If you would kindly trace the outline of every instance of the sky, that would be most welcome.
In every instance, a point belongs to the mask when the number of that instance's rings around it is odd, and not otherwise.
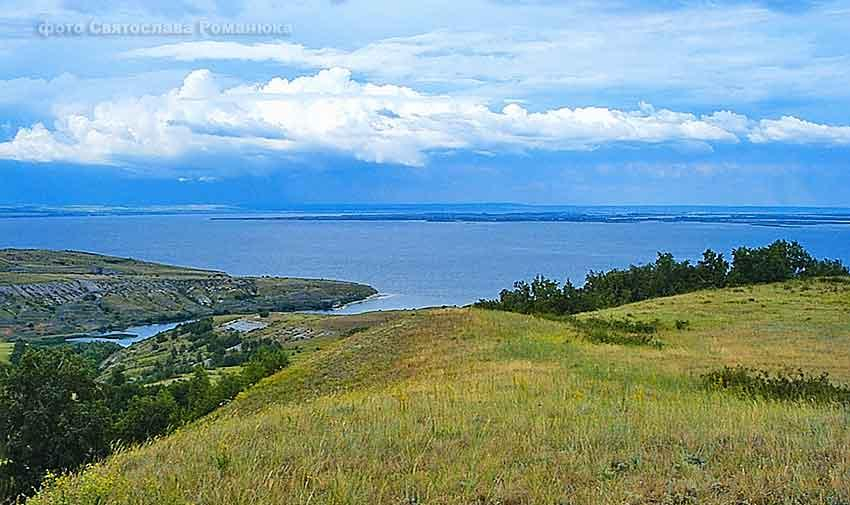
[[[119,205],[216,204],[268,209],[315,203],[430,203],[505,202],[572,205],[778,205],[850,207],[850,49],[846,32],[850,22],[850,1],[698,1],[424,0],[412,3],[384,0],[151,0],[4,0],[0,16],[0,205]]]

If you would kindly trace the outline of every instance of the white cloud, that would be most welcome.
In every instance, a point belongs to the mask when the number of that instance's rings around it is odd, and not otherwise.
[[[850,126],[834,126],[818,124],[789,116],[785,116],[777,120],[762,119],[749,135],[750,142],[759,143],[778,142],[802,144],[850,145]]]
[[[10,142],[0,143],[0,158],[11,159],[23,161],[46,162],[61,160],[72,160],[84,163],[102,163],[104,159],[96,156],[94,153],[79,149],[79,145],[65,143],[57,141],[56,136],[40,123],[36,123],[30,128],[21,128]]]
[[[144,165],[152,159],[179,159],[184,156],[230,153],[240,156],[247,152],[278,154],[333,151],[367,161],[417,166],[426,163],[430,152],[450,150],[492,151],[529,150],[589,150],[609,144],[732,143],[748,138],[753,142],[848,143],[850,128],[820,125],[791,118],[755,122],[742,115],[724,111],[702,116],[656,108],[642,102],[635,112],[596,107],[552,109],[534,113],[514,102],[494,111],[479,99],[424,93],[403,86],[362,83],[352,79],[350,70],[334,68],[294,79],[275,78],[267,82],[226,87],[208,70],[195,70],[186,76],[181,86],[160,95],[104,101],[87,110],[59,114],[51,130],[41,124],[19,130],[13,139],[0,145],[0,157],[35,162],[66,161],[83,163]]]

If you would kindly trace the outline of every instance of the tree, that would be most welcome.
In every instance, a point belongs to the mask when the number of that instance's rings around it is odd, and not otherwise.
[[[251,384],[255,383],[261,379],[278,371],[289,365],[288,353],[282,349],[269,347],[263,347],[258,350],[244,366],[242,373],[244,379],[246,383]]]
[[[4,369],[0,378],[0,441],[6,463],[0,467],[0,477],[15,494],[26,493],[32,490],[47,471],[63,471],[72,470],[107,453],[110,414],[103,400],[102,392],[94,379],[96,375],[85,359],[65,350],[43,349],[28,349],[22,356],[17,366]]]
[[[791,279],[806,274],[807,270],[817,265],[817,261],[812,258],[799,243],[778,240],[766,246],[759,248],[740,247],[732,251],[733,258],[732,267],[729,276],[730,283],[738,285],[758,283],[777,282]]]
[[[180,421],[179,409],[171,393],[167,389],[163,389],[153,396],[147,396],[139,395],[132,398],[127,408],[116,424],[116,434],[120,440],[127,442],[142,442],[152,437],[165,433],[171,428],[178,425]]]
[[[11,354],[9,359],[10,363],[14,365],[18,365],[23,355],[27,348],[27,344],[23,341],[17,339],[14,344],[13,350]]]
[[[718,288],[725,286],[729,269],[729,263],[724,258],[722,253],[718,253],[708,248],[703,254],[703,258],[697,263],[696,272],[700,288],[709,288],[713,287]]]
[[[686,293],[701,289],[779,281],[802,277],[850,275],[850,271],[838,260],[816,260],[798,243],[780,240],[761,248],[741,247],[733,250],[732,268],[722,255],[709,249],[704,252],[701,260],[695,265],[687,261],[676,261],[671,253],[659,252],[655,262],[642,265],[632,265],[627,269],[615,269],[603,272],[589,271],[583,286],[577,288],[567,281],[561,289],[555,282],[539,276],[530,283],[522,281],[515,282],[512,290],[502,290],[498,300],[481,300],[475,305],[484,308],[524,313],[564,315],[616,306],[657,297]]]

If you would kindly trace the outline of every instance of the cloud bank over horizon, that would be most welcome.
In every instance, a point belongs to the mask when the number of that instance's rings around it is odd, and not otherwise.
[[[846,43],[850,0],[779,2],[770,0],[582,1],[431,0],[403,5],[385,0],[281,2],[277,0],[242,0],[234,2],[174,1],[10,0],[0,16],[0,170],[11,188],[2,197],[28,186],[39,199],[46,172],[88,179],[172,181],[182,188],[230,184],[243,188],[246,201],[270,189],[264,183],[273,179],[296,199],[333,201],[375,191],[374,199],[431,199],[440,194],[468,200],[589,201],[776,202],[845,203],[837,189],[850,183],[850,47]],[[37,23],[90,23],[272,23],[293,26],[290,36],[184,34],[168,36],[37,35]]]
[[[754,119],[726,110],[700,115],[657,108],[642,101],[638,110],[622,110],[599,107],[559,108],[533,112],[514,102],[494,111],[477,98],[423,93],[403,86],[362,83],[353,79],[350,70],[337,67],[289,80],[279,77],[263,82],[228,86],[208,69],[194,70],[185,77],[181,86],[164,93],[95,103],[87,111],[59,114],[51,129],[40,123],[19,129],[12,139],[0,144],[0,158],[45,163],[57,161],[106,165],[143,165],[153,159],[173,159],[201,152],[236,152],[246,148],[256,152],[295,154],[328,150],[364,161],[423,167],[434,151],[469,150],[483,152],[516,151],[590,151],[609,144],[696,144],[710,150],[712,144],[757,143],[817,144],[824,146],[850,146],[850,126],[830,126],[787,116],[776,119]]]

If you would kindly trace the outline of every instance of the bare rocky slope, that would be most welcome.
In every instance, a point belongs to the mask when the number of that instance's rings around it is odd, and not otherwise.
[[[118,329],[136,324],[160,321],[186,319],[211,314],[246,313],[264,310],[283,311],[325,309],[363,299],[377,292],[367,285],[339,281],[266,277],[235,277],[222,272],[179,267],[73,251],[58,251],[3,249],[0,253],[0,338],[35,338],[82,333],[105,329]]]

